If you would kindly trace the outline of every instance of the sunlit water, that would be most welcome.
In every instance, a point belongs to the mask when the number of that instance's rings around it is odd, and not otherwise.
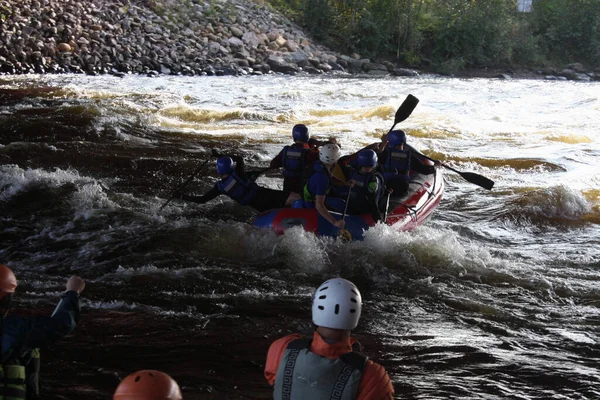
[[[134,312],[152,318],[196,321],[197,332],[234,330],[242,317],[268,329],[255,332],[265,345],[290,330],[310,331],[309,306],[311,293],[322,280],[335,275],[354,280],[364,294],[364,315],[358,330],[367,354],[387,366],[399,396],[434,399],[457,398],[504,399],[599,398],[600,325],[600,84],[592,83],[440,78],[258,77],[145,77],[25,76],[0,79],[0,262],[11,265],[23,284],[20,305],[54,302],[66,275],[77,272],[91,283],[83,304],[87,310]],[[472,171],[496,181],[490,192],[447,170],[444,198],[431,219],[413,232],[398,232],[388,226],[375,226],[361,242],[344,243],[293,229],[281,236],[248,225],[254,213],[222,197],[202,206],[175,200],[158,212],[172,192],[215,148],[244,156],[250,167],[263,168],[289,141],[294,123],[305,123],[314,137],[336,136],[347,154],[375,141],[391,128],[396,109],[409,93],[421,99],[411,117],[397,126],[407,132],[411,145],[461,171]],[[199,194],[211,187],[216,178],[211,163],[188,189]],[[282,187],[276,172],[262,176],[258,183],[274,188]],[[257,379],[264,354],[255,352]]]

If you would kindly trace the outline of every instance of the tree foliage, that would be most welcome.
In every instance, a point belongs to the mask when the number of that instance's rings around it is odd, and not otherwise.
[[[600,0],[535,0],[532,13],[517,13],[517,0],[273,0],[276,7],[300,17],[296,20],[317,38],[326,44],[343,52],[356,52],[365,57],[391,59],[410,66],[431,65],[450,70],[468,67],[538,66],[548,61],[567,63],[577,61],[596,66],[600,61]]]

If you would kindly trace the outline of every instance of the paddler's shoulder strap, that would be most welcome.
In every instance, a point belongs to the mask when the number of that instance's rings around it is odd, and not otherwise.
[[[312,341],[311,339],[305,338],[300,338],[292,341],[287,345],[287,349],[294,350],[299,350],[309,348]]]
[[[368,359],[367,355],[354,351],[352,352],[346,353],[341,356],[340,355],[340,359],[353,368],[360,370],[362,373]]]

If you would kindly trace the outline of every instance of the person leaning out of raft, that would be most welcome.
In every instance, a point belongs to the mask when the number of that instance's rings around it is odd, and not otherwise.
[[[392,197],[399,197],[407,192],[411,171],[427,175],[435,173],[435,167],[439,165],[439,162],[434,165],[428,165],[424,163],[424,159],[420,157],[418,153],[411,148],[406,146],[406,135],[404,131],[400,130],[393,130],[386,136],[382,137],[382,145],[379,146],[378,158],[379,166],[388,189],[392,189]]]
[[[384,368],[360,353],[353,351],[353,347],[358,341],[351,336],[351,331],[356,327],[360,318],[362,305],[361,294],[353,283],[340,277],[324,282],[314,293],[312,303],[312,320],[316,328],[311,339],[303,337],[299,334],[292,334],[279,339],[272,343],[268,351],[264,373],[268,383],[274,387],[273,399],[330,399],[385,400],[393,398],[394,390],[390,379]]]
[[[275,208],[290,207],[292,203],[300,198],[298,194],[262,187],[254,182],[263,171],[251,172],[246,172],[243,158],[238,156],[221,156],[217,159],[216,166],[217,172],[220,178],[208,192],[201,196],[194,196],[176,192],[175,196],[187,201],[203,204],[223,194],[228,196],[240,204],[249,206],[260,212]]]
[[[116,389],[113,396],[113,400],[182,400],[182,396],[181,391],[177,383],[168,375],[162,372],[155,370],[142,370],[131,374],[122,380]]]
[[[39,388],[40,348],[44,348],[62,338],[75,329],[80,314],[79,295],[85,287],[85,282],[77,276],[73,276],[66,282],[66,290],[51,316],[23,317],[12,315],[7,316],[17,284],[16,278],[12,270],[4,265],[0,265],[0,312],[2,316],[1,329],[1,358],[0,399],[26,400],[39,399]]]
[[[331,183],[331,172],[341,155],[340,147],[336,144],[329,143],[319,148],[319,161],[314,163],[313,172],[304,187],[303,192],[303,199],[295,201],[292,207],[297,208],[316,208],[317,212],[330,223],[339,228],[343,228],[345,224],[343,220],[338,220],[329,212],[328,206],[340,212],[344,210],[345,203],[344,199],[333,197],[328,197]]]

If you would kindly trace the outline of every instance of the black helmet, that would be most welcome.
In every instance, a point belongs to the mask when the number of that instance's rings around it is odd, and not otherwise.
[[[308,128],[303,124],[298,124],[293,127],[292,132],[293,137],[294,141],[298,141],[303,143],[307,143],[309,139],[309,137]]]
[[[231,174],[234,170],[234,163],[231,157],[225,156],[223,156],[217,159],[217,171],[219,175],[227,175]]]
[[[388,142],[391,147],[395,147],[401,144],[406,144],[406,135],[404,131],[400,130],[393,130],[388,134],[387,138]]]

